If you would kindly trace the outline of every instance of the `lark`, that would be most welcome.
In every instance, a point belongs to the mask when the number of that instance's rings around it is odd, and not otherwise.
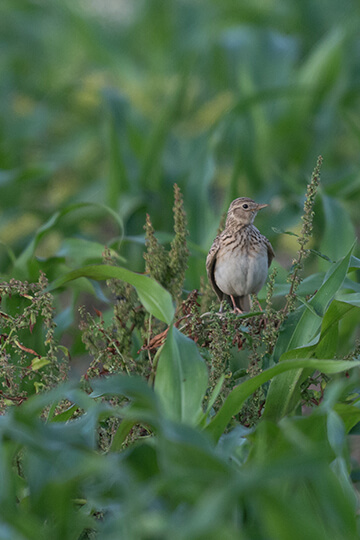
[[[249,198],[241,197],[234,200],[230,205],[227,215],[225,229],[215,239],[207,256],[206,267],[209,280],[221,303],[221,310],[224,301],[228,301],[236,313],[251,312],[251,294],[257,294],[265,283],[268,274],[268,270],[275,255],[270,242],[253,224],[258,211],[268,206],[267,204],[259,204]]]

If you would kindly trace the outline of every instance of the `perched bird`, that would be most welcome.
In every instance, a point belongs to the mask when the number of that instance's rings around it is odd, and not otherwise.
[[[207,256],[206,267],[209,280],[221,303],[225,300],[229,302],[237,313],[251,311],[251,304],[250,295],[258,293],[266,281],[269,267],[275,255],[270,242],[253,224],[254,219],[260,209],[267,207],[267,204],[259,204],[249,198],[243,197],[234,200],[230,205],[227,216],[225,228],[215,239]]]

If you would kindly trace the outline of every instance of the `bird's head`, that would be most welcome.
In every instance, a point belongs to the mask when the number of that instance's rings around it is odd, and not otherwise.
[[[242,197],[234,200],[230,205],[227,216],[226,226],[233,224],[238,226],[242,226],[252,224],[254,220],[256,215],[259,210],[268,206],[267,204],[259,204],[249,198]]]

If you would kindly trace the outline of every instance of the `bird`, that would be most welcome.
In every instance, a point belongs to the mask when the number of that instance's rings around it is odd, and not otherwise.
[[[220,310],[221,312],[225,300],[232,306],[235,313],[242,313],[251,311],[251,294],[257,294],[265,283],[269,268],[275,255],[271,243],[253,224],[258,211],[268,206],[267,204],[260,204],[247,197],[241,197],[232,201],[229,207],[224,230],[215,238],[206,259],[206,268],[209,281],[221,303]]]

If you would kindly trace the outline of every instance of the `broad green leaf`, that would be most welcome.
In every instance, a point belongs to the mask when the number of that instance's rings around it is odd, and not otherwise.
[[[308,358],[312,357],[323,358],[330,358],[334,356],[337,350],[338,338],[338,325],[340,321],[353,307],[334,300],[325,314],[322,323],[320,336],[318,340],[316,339],[313,344],[305,347],[301,347],[286,352],[281,356],[280,361],[302,358]],[[291,400],[296,404],[296,400],[300,397],[300,384],[304,379],[312,373],[308,369],[298,373],[298,387],[295,389],[294,396],[291,396]],[[287,398],[290,398],[290,391],[284,400],[284,395],[279,395],[279,403],[275,408],[283,409],[285,411],[288,404]],[[292,388],[294,387],[295,381],[292,381]],[[272,398],[276,398],[275,394]]]
[[[345,435],[346,433],[345,427],[340,417],[334,410],[329,410],[327,417],[327,433],[330,444],[336,454],[340,455],[346,443]]]
[[[349,269],[359,269],[360,267],[360,259],[354,256],[352,256],[350,260]]]
[[[325,220],[325,229],[324,236],[321,243],[321,250],[329,256],[333,260],[337,260],[344,256],[348,251],[352,245],[356,236],[355,231],[350,219],[348,211],[343,207],[339,201],[324,194],[322,194],[322,198]]]
[[[335,298],[340,302],[352,305],[353,306],[360,307],[360,293],[349,293],[349,294],[342,292],[340,292],[336,294]]]
[[[165,413],[170,419],[183,422],[187,424],[196,424],[202,412],[202,403],[207,388],[208,380],[207,368],[198,351],[196,344],[174,327],[170,327],[166,341],[161,352],[156,372],[155,385],[155,390],[160,399]]]
[[[333,299],[336,293],[340,288],[346,276],[348,269],[349,262],[353,248],[353,245],[347,255],[333,266],[325,277],[324,283],[308,303],[313,310],[305,310],[296,327],[294,333],[288,346],[289,349],[304,345],[310,341],[316,334],[321,324],[321,320],[325,313],[330,303]]]
[[[323,359],[313,359],[304,358],[293,360],[286,360],[281,362],[239,385],[229,394],[220,410],[205,429],[216,440],[218,440],[233,416],[239,413],[244,403],[255,391],[258,388],[266,382],[286,372],[296,372],[304,368],[318,369],[327,374],[338,373],[360,366],[360,361],[331,360]]]
[[[283,332],[280,336],[274,354],[276,359],[281,351],[280,361],[283,357],[283,354],[298,348],[304,347],[316,339],[325,313],[328,307],[345,279],[353,247],[352,247],[346,256],[332,267],[325,277],[325,281],[315,295],[308,303],[312,309],[300,308],[297,312],[293,313],[285,323]],[[292,411],[298,401],[301,383],[305,375],[301,370],[297,372],[290,372],[276,378],[270,385],[264,410],[264,418],[279,419]]]
[[[70,272],[52,282],[47,289],[50,291],[56,289],[73,280],[83,277],[95,280],[120,279],[134,286],[142,303],[147,311],[160,320],[170,325],[174,315],[174,309],[171,296],[159,283],[147,276],[142,274],[138,274],[124,268],[105,265],[89,265]]]
[[[113,416],[120,417],[122,421],[114,436],[110,449],[111,452],[116,452],[120,450],[125,439],[132,427],[140,422],[147,422],[156,427],[160,418],[156,397],[152,389],[139,377],[130,377],[122,375],[114,375],[107,378],[95,379],[90,382],[93,390],[89,397],[95,400],[103,396],[124,396],[131,400],[131,405],[122,408],[118,407],[107,407],[103,412],[104,419]],[[53,414],[57,404],[55,401],[49,413],[48,421],[57,423],[69,420],[80,406],[76,402],[61,413],[55,416]]]
[[[344,281],[343,284],[342,289],[346,290],[348,290],[352,292],[360,293],[360,283],[358,283],[354,281],[347,276]],[[351,272],[353,270],[349,268],[349,272]]]
[[[97,242],[87,240],[83,238],[66,238],[62,243],[60,248],[56,254],[59,257],[65,257],[67,262],[70,266],[70,267],[82,265],[97,260],[102,262],[102,255],[104,251],[104,245]],[[125,260],[114,250],[110,249],[111,256],[124,264]]]
[[[323,282],[325,273],[323,272],[320,273],[312,274],[304,279],[301,283],[298,289],[298,294],[305,296],[313,294],[315,290],[318,290],[321,286]],[[285,296],[289,291],[290,287],[290,283],[284,283],[280,282],[275,284],[274,291],[274,296]]]
[[[109,450],[112,452],[119,452],[122,448],[123,443],[131,430],[138,421],[135,419],[128,419],[124,418],[121,423],[113,437],[111,445]]]
[[[76,381],[72,381],[57,386],[51,390],[32,397],[25,402],[22,409],[26,414],[34,416],[40,416],[42,411],[46,408],[50,406],[49,415],[49,421],[50,421],[58,403],[62,400],[65,399],[72,403],[77,404],[78,408],[83,409],[86,411],[90,410],[94,405],[94,401],[84,392],[78,389]],[[66,411],[64,411],[64,416],[66,415]]]
[[[162,465],[172,472],[170,473],[181,480],[185,477],[189,479],[194,476],[203,479],[204,481],[214,483],[220,476],[229,479],[232,472],[230,464],[227,460],[223,460],[216,454],[214,446],[210,438],[202,431],[195,429],[191,426],[183,423],[168,422],[164,424],[164,429],[159,443],[162,451]],[[183,539],[190,538],[185,536]]]
[[[336,356],[338,341],[338,327],[341,320],[348,312],[354,309],[353,305],[333,300],[325,314],[323,319],[319,341],[316,347],[316,356],[319,358],[330,358]]]
[[[13,270],[13,274],[17,276],[27,276],[28,271],[27,267],[30,265],[35,253],[36,248],[44,236],[50,232],[57,224],[61,218],[73,212],[83,209],[89,209],[89,211],[95,208],[100,209],[111,215],[111,216],[119,226],[122,236],[123,232],[123,225],[120,216],[110,208],[100,203],[75,203],[67,206],[61,210],[53,214],[46,223],[43,224],[36,232],[34,236],[28,245],[18,258],[16,259]]]
[[[333,300],[328,309],[322,321],[320,337],[314,341],[311,345],[290,350],[282,354],[280,361],[299,358],[309,357],[315,355],[319,358],[329,358],[335,354],[334,349],[330,347],[328,340],[333,341],[333,333],[337,338],[337,327],[339,322],[348,312],[352,310],[353,306]],[[321,354],[322,351],[325,354]]]
[[[211,395],[208,400],[206,410],[203,417],[204,421],[205,421],[211,410],[214,404],[220,393],[225,379],[225,375],[223,374],[222,374],[216,384]]]
[[[145,410],[155,415],[159,415],[158,403],[156,396],[152,388],[148,385],[144,379],[138,376],[116,375],[110,377],[97,379],[90,381],[93,391],[89,396],[94,399],[104,396],[124,396],[131,400],[132,405],[126,408],[126,412],[122,412],[122,416],[129,418],[133,418],[133,408]]]
[[[339,322],[347,313],[353,309],[353,306],[347,305],[334,300],[330,305],[322,321],[321,332],[319,340],[315,343],[306,347],[300,347],[286,352],[281,356],[280,361],[291,360],[314,357],[321,358],[332,358],[336,353],[338,342],[338,326]],[[300,398],[300,387],[303,381],[312,373],[312,369],[304,369],[294,373],[293,378],[289,377],[288,380],[289,385],[287,393],[273,393],[270,398],[272,403],[268,406],[270,412],[264,413],[265,417],[273,419],[271,415],[272,411],[277,411],[277,418],[283,417],[296,406]],[[285,379],[287,374],[280,377]],[[267,398],[269,400],[269,393]]]
[[[360,421],[360,409],[358,406],[348,403],[336,403],[334,406],[334,410],[341,418],[345,426],[346,432],[348,432],[356,426]]]
[[[65,422],[72,418],[78,407],[76,404],[72,405],[65,410],[60,413],[56,415],[53,414],[56,407],[57,403],[55,403],[55,407],[51,409],[48,417],[47,421],[55,422]]]

